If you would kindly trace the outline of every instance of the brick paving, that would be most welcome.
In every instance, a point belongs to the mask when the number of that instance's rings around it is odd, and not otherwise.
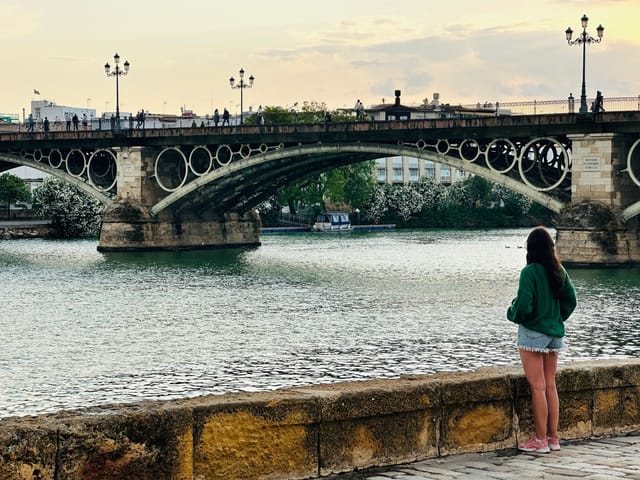
[[[537,454],[523,453],[511,450],[478,454],[467,454],[455,455],[384,468],[367,470],[328,477],[332,480],[428,480],[445,479],[473,480],[488,479],[511,480],[534,479],[557,480],[563,479],[582,480],[640,479],[640,431],[634,434],[572,442],[561,442],[561,450],[547,454]]]

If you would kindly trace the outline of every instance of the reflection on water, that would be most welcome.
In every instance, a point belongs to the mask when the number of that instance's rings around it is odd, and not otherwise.
[[[251,391],[342,380],[378,378],[519,363],[514,343],[515,326],[506,321],[505,309],[515,294],[519,272],[524,262],[526,230],[492,230],[488,231],[396,231],[331,235],[305,234],[262,236],[263,246],[255,249],[185,252],[97,253],[95,241],[56,241],[34,240],[0,242],[0,330],[4,338],[0,355],[0,416],[23,415],[106,403],[171,398],[235,391]],[[563,360],[639,355],[640,338],[637,334],[640,311],[640,274],[637,269],[570,271],[578,292],[579,308],[567,324],[568,347]]]

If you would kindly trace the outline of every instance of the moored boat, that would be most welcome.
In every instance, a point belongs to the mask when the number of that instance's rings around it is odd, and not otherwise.
[[[325,212],[317,217],[313,227],[313,231],[326,232],[331,232],[350,231],[352,228],[348,212]]]

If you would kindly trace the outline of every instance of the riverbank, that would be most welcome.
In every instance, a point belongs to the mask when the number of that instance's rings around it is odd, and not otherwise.
[[[116,405],[30,417],[0,419],[0,443],[5,453],[0,459],[0,477],[4,480],[52,480],[61,476],[70,479],[107,478],[117,480],[136,478],[160,480],[225,479],[296,479],[313,478],[377,466],[393,465],[469,452],[489,452],[513,447],[533,432],[528,384],[519,367],[492,367],[473,372],[407,376],[396,379],[338,383],[256,393],[230,394],[172,401]],[[564,440],[590,438],[640,430],[640,359],[621,359],[613,361],[576,362],[563,365],[558,372],[557,383],[562,412],[559,436]]]
[[[288,226],[284,227],[262,227],[261,232],[263,234],[275,234],[298,233],[305,233],[312,232],[313,228],[310,226]],[[351,231],[363,231],[367,232],[385,230],[392,230],[396,228],[396,224],[373,224],[369,225],[351,225]],[[349,231],[336,231],[334,232],[318,232],[321,233],[344,233]]]
[[[0,240],[6,240],[32,238],[45,238],[53,236],[54,231],[49,220],[30,220],[10,221],[0,220]]]

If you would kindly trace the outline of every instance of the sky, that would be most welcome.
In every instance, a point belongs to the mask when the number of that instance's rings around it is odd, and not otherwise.
[[[586,46],[586,93],[592,98],[598,89],[607,97],[640,96],[640,37],[637,26],[640,15],[640,0],[601,0],[597,2],[570,0],[244,0],[110,0],[101,2],[73,0],[0,0],[0,113],[29,114],[31,100],[49,100],[58,104],[96,109],[98,113],[115,111],[115,77],[107,78],[103,66],[117,53],[131,64],[129,75],[119,77],[120,111],[134,113],[141,109],[154,113],[179,114],[181,107],[202,115],[227,107],[234,115],[240,108],[240,90],[230,88],[229,76],[238,79],[240,67],[256,78],[252,88],[243,89],[244,109],[271,106],[289,107],[307,101],[324,102],[329,109],[352,107],[358,98],[367,106],[393,101],[395,89],[402,90],[402,104],[418,105],[438,92],[443,103],[459,104],[566,99],[570,92],[579,98],[582,75],[582,46],[567,46],[565,31],[569,25],[577,35],[582,32],[580,19],[584,13],[590,18],[587,32],[595,37],[598,24],[605,26],[603,42]]]

